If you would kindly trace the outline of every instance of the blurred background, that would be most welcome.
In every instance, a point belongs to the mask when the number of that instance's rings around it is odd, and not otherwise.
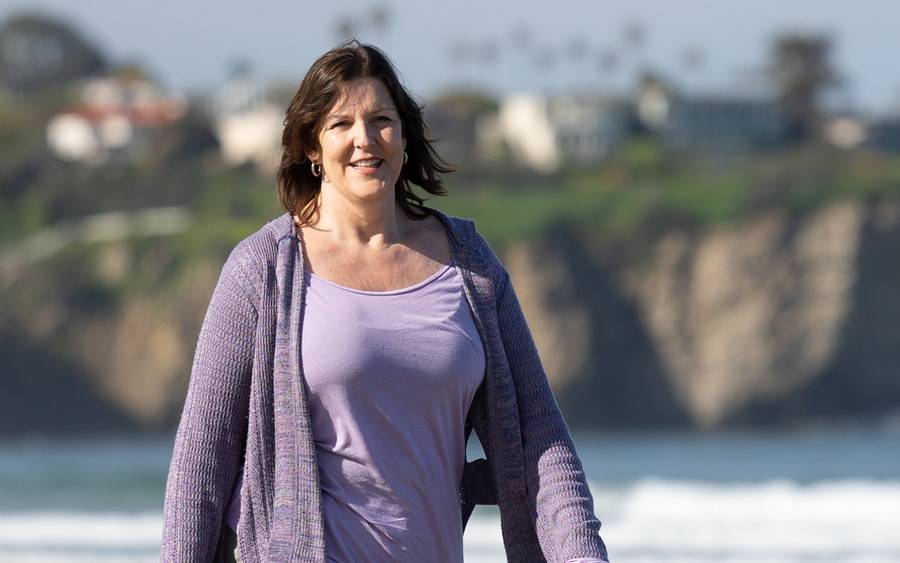
[[[439,152],[459,169],[445,178],[451,196],[428,202],[446,212],[473,218],[508,267],[588,475],[613,562],[900,562],[900,260],[900,76],[891,53],[900,52],[899,7],[885,0],[844,3],[760,0],[750,3],[700,1],[538,2],[351,2],[325,5],[269,0],[234,7],[194,0],[134,4],[109,0],[0,2],[0,561],[157,561],[165,477],[200,323],[223,261],[234,244],[280,213],[273,184],[284,111],[308,65],[328,48],[352,36],[385,48],[422,104]],[[478,508],[465,534],[467,562],[503,561],[497,510]]]

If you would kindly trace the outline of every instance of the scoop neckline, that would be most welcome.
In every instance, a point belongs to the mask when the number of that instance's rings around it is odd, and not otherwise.
[[[375,290],[367,290],[349,287],[327,279],[320,276],[309,270],[306,271],[310,277],[336,288],[344,291],[363,295],[384,296],[394,295],[412,292],[425,286],[432,282],[448,271],[455,263],[452,259],[446,264],[445,264],[435,272],[422,280],[406,287],[390,290],[379,291]]]

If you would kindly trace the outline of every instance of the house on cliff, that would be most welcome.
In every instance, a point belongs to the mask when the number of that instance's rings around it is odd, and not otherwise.
[[[506,152],[515,160],[538,171],[550,172],[565,164],[583,165],[598,162],[611,153],[628,136],[630,120],[630,108],[627,102],[618,98],[573,95],[550,97],[526,94],[515,94],[501,101],[497,113],[480,122],[479,139],[482,154],[497,155]]]
[[[875,120],[868,124],[864,146],[871,149],[889,152],[900,152],[900,115],[895,115]]]
[[[900,115],[893,115],[878,117],[869,117],[859,114],[848,113],[830,116],[825,122],[824,128],[824,139],[836,147],[851,150],[860,148],[875,151],[893,153],[900,153]]]
[[[701,92],[692,93],[678,90],[656,78],[645,78],[641,83],[635,102],[635,112],[641,126],[649,132],[659,137],[667,148],[678,150],[688,150],[697,149],[707,151],[732,150],[749,150],[774,146],[787,140],[787,123],[775,96],[764,92],[723,92],[719,93]]]
[[[214,130],[219,141],[223,160],[231,166],[239,166],[246,163],[254,164],[261,173],[273,174],[280,160],[282,152],[281,140],[284,123],[284,106],[271,101],[261,82],[247,69],[240,69],[234,73],[216,93],[213,100]]]
[[[86,81],[81,88],[78,102],[62,109],[48,121],[46,128],[46,139],[50,150],[62,160],[101,164],[111,159],[127,159],[133,157],[150,144],[156,131],[181,119],[186,112],[187,104],[183,97],[166,93],[146,77],[136,77],[104,76]]]
[[[565,164],[585,165],[599,162],[617,150],[629,136],[641,133],[657,137],[668,150],[731,151],[746,151],[775,146],[787,140],[787,123],[776,97],[764,91],[750,92],[693,92],[678,90],[655,78],[643,79],[634,98],[592,95],[550,97],[517,93],[502,100],[496,113],[481,121],[478,137],[480,153],[489,158],[505,154],[535,170],[550,172]]]

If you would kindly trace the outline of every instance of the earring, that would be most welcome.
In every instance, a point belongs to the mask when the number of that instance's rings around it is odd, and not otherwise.
[[[313,176],[317,177],[321,176],[322,171],[322,167],[321,164],[315,162],[311,162],[311,172]]]
[[[403,164],[406,164],[408,160],[408,155],[406,151],[404,149],[403,154]]]

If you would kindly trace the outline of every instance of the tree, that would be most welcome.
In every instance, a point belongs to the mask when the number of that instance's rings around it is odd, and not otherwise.
[[[343,15],[338,18],[333,27],[335,36],[340,43],[351,39],[356,35],[357,30],[357,26],[353,19],[349,16]]]
[[[377,33],[383,33],[389,30],[391,22],[391,12],[389,7],[385,5],[376,5],[371,8],[369,15],[369,23],[372,29]]]
[[[23,13],[9,17],[0,27],[0,84],[15,92],[29,94],[61,86],[82,78],[98,74],[106,70],[107,64],[99,50],[70,25],[65,22],[46,15],[34,13]]]
[[[693,44],[685,47],[680,54],[681,62],[686,70],[690,72],[695,73],[703,69],[707,62],[707,52],[699,45]]]
[[[808,139],[819,130],[821,119],[820,103],[824,90],[839,83],[838,74],[829,60],[832,45],[830,39],[824,35],[789,33],[778,36],[775,40],[772,48],[771,73],[778,89],[779,100],[788,123],[788,131],[792,140],[801,141]]]

